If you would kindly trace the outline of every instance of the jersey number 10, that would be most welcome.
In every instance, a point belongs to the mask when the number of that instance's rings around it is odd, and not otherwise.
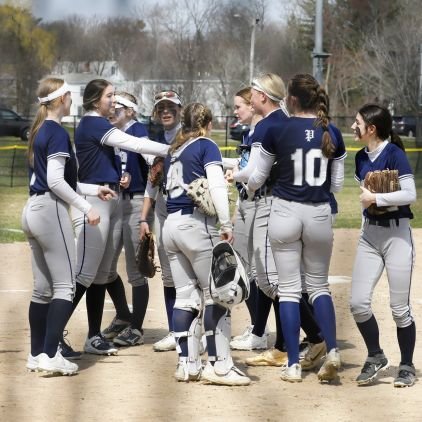
[[[305,180],[309,186],[321,186],[325,182],[326,178],[328,160],[322,153],[321,149],[311,149],[305,153],[305,162],[303,159],[303,149],[296,149],[295,153],[291,154],[291,157],[294,163],[294,186],[303,186],[303,173],[305,174]],[[315,159],[320,159],[320,167],[318,176],[315,175]],[[303,162],[305,165],[305,171],[303,172]]]

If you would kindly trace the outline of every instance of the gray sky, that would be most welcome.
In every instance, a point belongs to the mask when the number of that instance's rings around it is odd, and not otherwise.
[[[32,0],[32,8],[34,15],[41,18],[46,21],[62,19],[75,14],[79,14],[83,16],[96,16],[100,17],[117,16],[130,16],[136,8],[140,8],[151,5],[164,2],[166,0]],[[267,18],[273,20],[278,20],[282,18],[281,6],[284,0],[268,0],[268,11]],[[0,3],[4,3],[5,1],[0,0]]]

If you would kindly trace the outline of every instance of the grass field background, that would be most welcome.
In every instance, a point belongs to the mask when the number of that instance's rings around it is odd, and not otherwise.
[[[26,159],[26,143],[17,138],[7,137],[0,137],[0,146],[0,243],[19,241],[24,241],[25,237],[21,232],[21,211],[28,197]],[[335,228],[359,228],[361,221],[361,211],[358,197],[360,192],[359,188],[353,177],[354,173],[354,155],[362,147],[354,142],[352,136],[346,134],[344,137],[348,153],[345,163],[345,181],[343,190],[336,196],[339,206],[339,214],[336,221]],[[414,138],[403,138],[411,165],[415,172],[415,176],[418,198],[422,198],[422,158],[419,164],[421,152],[411,152],[416,147]],[[224,131],[214,131],[212,137],[222,148],[222,156],[236,157],[235,147],[239,142],[227,139]],[[420,199],[411,207],[415,217],[412,223],[413,227],[422,228],[422,202]],[[13,167],[13,178],[10,176]]]

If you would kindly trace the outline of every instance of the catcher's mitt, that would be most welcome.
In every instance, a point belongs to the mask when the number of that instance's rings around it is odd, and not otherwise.
[[[161,182],[162,182],[164,173],[164,158],[162,157],[155,157],[151,166],[150,167],[149,175],[149,179],[153,187],[159,186]]]
[[[216,216],[216,210],[213,202],[211,197],[208,185],[208,180],[204,177],[200,177],[192,182],[188,185],[187,193],[188,197],[192,199],[196,206],[198,206],[201,211],[207,215],[212,216]]]
[[[394,192],[400,189],[399,185],[398,174],[398,170],[376,170],[378,171],[368,172],[366,175],[364,181],[364,187],[373,193],[387,193]],[[392,210],[391,207],[377,207],[374,203],[367,209],[369,214],[376,215],[380,215]]]
[[[139,243],[136,250],[136,261],[139,272],[145,276],[149,278],[153,278],[156,272],[159,267],[155,264],[154,260],[155,254],[155,244],[152,233],[146,233],[143,239]]]

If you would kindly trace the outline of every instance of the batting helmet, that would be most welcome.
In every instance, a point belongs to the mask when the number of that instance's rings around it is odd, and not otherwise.
[[[250,285],[245,269],[239,256],[230,244],[224,240],[215,245],[212,251],[212,260],[209,278],[209,283],[211,296],[215,302],[227,308],[233,307],[249,297]]]

